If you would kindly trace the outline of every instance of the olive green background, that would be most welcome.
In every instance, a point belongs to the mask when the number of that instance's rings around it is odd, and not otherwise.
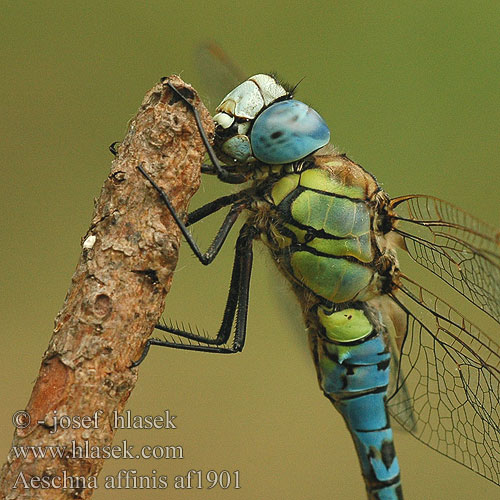
[[[1,374],[0,445],[5,457],[12,438],[11,415],[27,403],[56,314],[62,303],[80,252],[80,239],[90,223],[94,201],[112,163],[107,144],[121,139],[145,92],[162,76],[177,72],[203,93],[207,91],[193,55],[200,43],[216,39],[249,74],[275,70],[287,81],[300,83],[298,98],[314,106],[330,125],[333,143],[375,174],[389,194],[430,193],[451,201],[499,226],[499,147],[500,5],[498,1],[350,1],[278,2],[66,2],[4,2],[0,22],[2,60],[0,157],[2,162],[1,198],[2,210]],[[126,407],[134,414],[157,415],[168,409],[176,416],[177,430],[118,431],[115,443],[183,445],[184,460],[106,461],[101,480],[123,468],[169,475],[169,490],[105,490],[102,484],[95,499],[363,499],[365,494],[354,450],[343,422],[318,389],[296,303],[261,246],[257,247],[252,285],[247,344],[242,354],[227,357],[154,348],[140,369],[139,381]],[[499,497],[495,485],[437,454],[401,431],[396,440],[406,499],[483,499]],[[234,237],[210,269],[202,267],[184,246],[165,315],[214,331],[219,325],[228,284]],[[240,470],[241,490],[173,490],[172,477],[190,470]],[[205,178],[192,208],[227,192],[227,187]],[[208,244],[220,217],[193,230],[201,244]]]

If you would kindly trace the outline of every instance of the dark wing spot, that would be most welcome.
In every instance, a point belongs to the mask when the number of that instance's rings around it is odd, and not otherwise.
[[[276,139],[282,136],[283,134],[283,132],[281,131],[275,131],[277,132],[273,132],[270,137],[273,139]]]

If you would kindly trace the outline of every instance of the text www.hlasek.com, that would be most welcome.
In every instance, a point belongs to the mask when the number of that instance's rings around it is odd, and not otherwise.
[[[82,446],[73,441],[70,447],[64,446],[34,446],[18,447],[14,446],[12,449],[16,458],[26,459],[30,457],[39,458],[44,458],[99,459],[180,459],[184,458],[182,445],[145,445],[141,447],[137,453],[133,454],[134,445],[129,445],[127,441],[123,440],[121,444],[117,445],[101,446],[91,446],[87,440]]]

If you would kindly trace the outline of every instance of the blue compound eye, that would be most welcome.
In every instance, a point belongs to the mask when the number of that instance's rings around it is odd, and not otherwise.
[[[262,162],[270,164],[283,164],[299,160],[327,144],[330,138],[330,132],[325,122],[317,112],[302,102],[294,100],[288,100],[273,104],[258,116],[251,130],[250,139],[254,156]]]

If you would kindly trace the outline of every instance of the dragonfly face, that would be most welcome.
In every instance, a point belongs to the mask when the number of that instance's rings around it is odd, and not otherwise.
[[[252,77],[238,86],[227,95],[217,109],[214,118],[216,125],[216,133],[215,146],[222,159],[228,163],[244,165],[256,160],[266,164],[285,164],[300,160],[328,143],[330,138],[330,133],[326,124],[319,114],[304,103],[293,99],[292,91],[287,89],[271,76],[263,73]]]

